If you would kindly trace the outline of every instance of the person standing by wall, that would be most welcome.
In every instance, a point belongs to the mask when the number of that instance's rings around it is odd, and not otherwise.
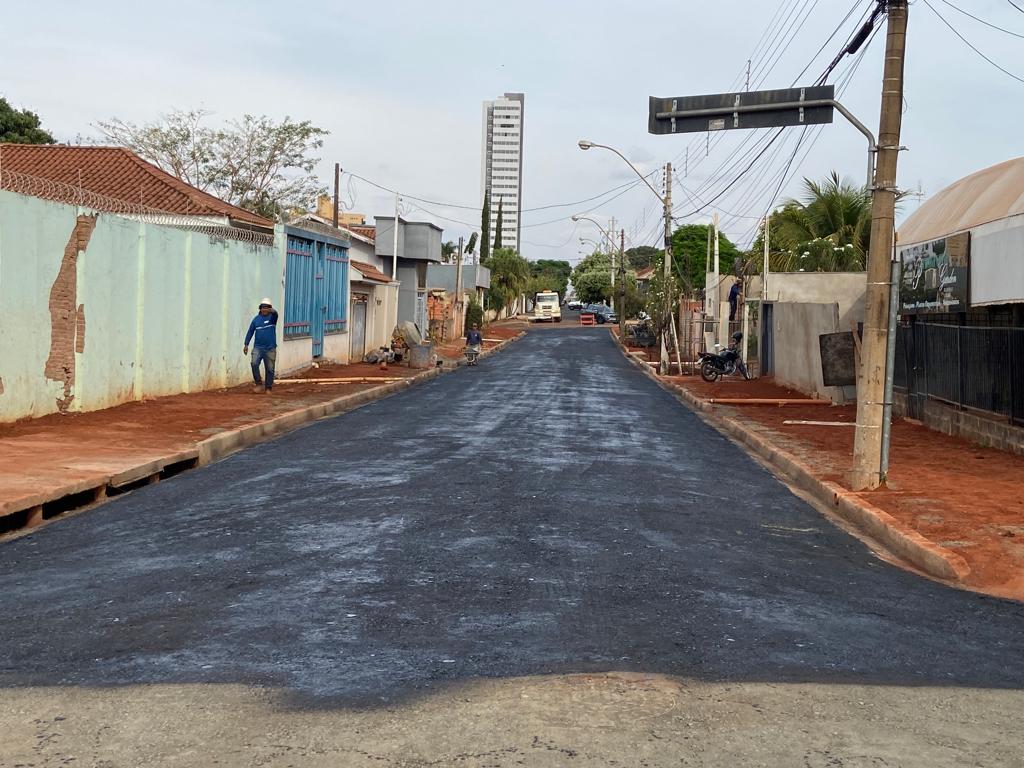
[[[253,342],[251,364],[254,383],[254,392],[269,393],[273,386],[276,358],[276,326],[279,314],[268,297],[260,301],[258,313],[251,322],[244,341],[243,354],[249,354],[249,343]],[[265,370],[265,375],[261,380],[261,362]]]
[[[740,279],[736,278],[729,291],[728,300],[730,308],[729,321],[735,322],[737,309],[739,298],[742,292],[742,283]]]

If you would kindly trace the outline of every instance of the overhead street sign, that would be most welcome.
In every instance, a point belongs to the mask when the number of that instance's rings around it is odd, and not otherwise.
[[[741,129],[814,125],[832,123],[835,105],[833,85],[669,98],[649,97],[649,133],[658,135]]]

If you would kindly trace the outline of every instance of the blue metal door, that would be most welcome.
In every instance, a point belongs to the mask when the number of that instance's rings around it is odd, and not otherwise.
[[[323,347],[324,331],[327,308],[325,281],[325,244],[321,242],[315,242],[315,250],[314,297],[312,317],[311,318],[312,354],[314,358],[323,356]]]

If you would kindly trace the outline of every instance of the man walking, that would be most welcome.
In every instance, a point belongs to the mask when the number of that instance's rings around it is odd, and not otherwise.
[[[260,302],[258,313],[251,322],[246,335],[242,354],[249,354],[249,342],[253,341],[251,365],[254,382],[254,392],[270,392],[273,385],[276,357],[276,326],[279,313],[273,308],[270,298],[265,298]],[[265,367],[265,378],[261,380],[260,363]]]

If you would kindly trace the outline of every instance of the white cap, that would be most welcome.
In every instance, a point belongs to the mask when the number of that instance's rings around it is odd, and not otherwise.
[[[262,305],[273,306],[271,299],[267,297],[265,297],[260,301],[260,305]]]

